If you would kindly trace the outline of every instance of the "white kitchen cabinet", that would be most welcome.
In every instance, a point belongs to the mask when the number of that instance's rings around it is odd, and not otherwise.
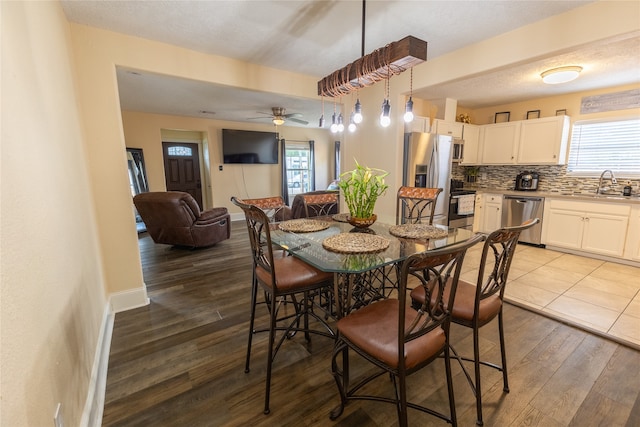
[[[617,257],[623,256],[630,211],[630,206],[610,203],[590,202],[576,202],[572,201],[547,199],[545,206],[542,236],[544,245],[554,246]]]
[[[499,164],[512,164],[516,163],[517,145],[519,139],[521,126],[521,121],[484,125],[481,128],[481,163],[486,165]]]
[[[570,120],[568,116],[554,116],[551,117],[521,121],[521,125],[520,134],[517,151],[517,163],[525,165],[559,164],[566,164],[568,138],[570,125]]]
[[[459,122],[450,122],[438,119],[435,119],[433,125],[434,129],[433,133],[441,135],[447,135],[457,139],[463,139],[463,123]]]
[[[640,261],[640,205],[634,205],[631,209],[626,245],[625,249],[624,258],[635,261]]]
[[[476,194],[475,199],[474,215],[473,228],[473,232],[476,233],[481,232],[484,218],[484,198],[482,194]]]
[[[405,123],[405,132],[409,133],[414,132],[425,133],[429,133],[431,128],[430,118],[421,116],[414,116],[414,118],[410,123]]]
[[[502,194],[485,193],[480,194],[476,194],[473,229],[474,232],[489,233],[501,228],[502,214]]]
[[[475,165],[479,163],[480,126],[469,124],[463,124],[463,137],[464,143],[463,158],[461,164],[466,165]]]

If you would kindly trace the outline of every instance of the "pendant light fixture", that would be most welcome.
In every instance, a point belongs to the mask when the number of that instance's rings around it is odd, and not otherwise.
[[[324,96],[322,96],[321,99],[322,110],[322,114],[319,120],[319,126],[320,128],[324,128],[325,121],[324,116]]]
[[[380,123],[382,127],[388,127],[391,121],[390,117],[390,113],[389,90],[389,86],[390,70],[387,66],[387,79],[385,83],[385,98],[382,105],[382,110],[380,118]]]
[[[407,124],[413,121],[414,117],[413,111],[412,90],[413,66],[410,71],[410,95],[409,99],[406,103],[405,109],[404,120]]]
[[[353,121],[355,124],[359,124],[363,121],[362,108],[358,97],[357,99],[354,108]]]

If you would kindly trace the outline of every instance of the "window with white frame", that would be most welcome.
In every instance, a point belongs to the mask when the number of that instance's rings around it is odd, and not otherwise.
[[[627,119],[614,119],[579,121],[573,124],[567,171],[571,174],[586,176],[598,176],[603,170],[610,169],[618,176],[630,177],[635,176],[640,176],[640,119],[635,117]]]

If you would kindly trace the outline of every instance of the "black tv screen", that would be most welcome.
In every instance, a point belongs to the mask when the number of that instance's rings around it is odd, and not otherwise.
[[[278,144],[277,133],[273,132],[265,132],[240,130],[222,129],[223,164],[278,164]]]

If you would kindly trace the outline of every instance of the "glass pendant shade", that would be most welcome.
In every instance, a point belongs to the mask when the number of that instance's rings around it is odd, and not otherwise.
[[[357,99],[357,100],[354,107],[354,111],[353,120],[355,124],[357,124],[361,123],[363,119],[362,112],[362,108],[359,99]]]
[[[404,117],[404,121],[407,123],[412,122],[414,118],[413,109],[413,104],[412,97],[410,97],[406,104],[406,107]]]
[[[389,126],[391,121],[390,118],[390,104],[388,100],[389,99],[385,99],[382,106],[382,112],[380,118],[380,122],[381,126],[385,127]]]

